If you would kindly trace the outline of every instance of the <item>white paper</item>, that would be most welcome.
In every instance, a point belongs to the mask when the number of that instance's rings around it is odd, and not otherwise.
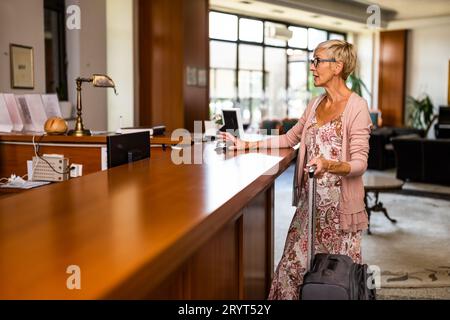
[[[20,95],[15,96],[22,114],[21,114],[24,124],[24,131],[43,132],[44,130],[44,125],[47,118],[46,117],[42,102],[40,95]]]
[[[32,131],[43,132],[44,130],[44,126],[47,119],[47,118],[41,96],[40,94],[26,94],[25,97],[31,117],[33,125],[35,129]]]
[[[14,94],[3,94],[4,99],[6,103],[13,126],[13,131],[22,131],[24,126],[20,111]]]
[[[54,117],[61,117],[62,119],[61,111],[58,98],[56,94],[43,94],[41,96],[43,104],[47,118]]]
[[[35,129],[32,121],[27,102],[24,95],[16,95],[15,97],[17,102],[18,110],[23,122],[23,130],[26,131],[35,131]]]
[[[121,134],[126,134],[142,132],[149,132],[149,135],[152,136],[153,134],[153,130],[152,128],[136,127],[129,127],[125,128],[119,128],[116,132],[116,133]]]
[[[12,120],[11,120],[7,106],[5,101],[3,95],[0,94],[0,132],[11,132],[13,128]]]

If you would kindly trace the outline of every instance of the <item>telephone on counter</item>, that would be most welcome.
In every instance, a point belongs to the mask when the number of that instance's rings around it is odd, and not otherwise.
[[[41,157],[33,157],[33,160],[28,162],[27,166],[28,168],[28,174],[29,180],[36,181],[47,181],[56,182],[65,181],[69,179],[70,174],[69,163],[68,159],[61,155],[44,155]]]

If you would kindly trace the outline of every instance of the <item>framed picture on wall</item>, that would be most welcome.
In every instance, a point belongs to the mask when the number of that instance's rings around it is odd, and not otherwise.
[[[198,69],[198,86],[202,87],[206,87],[207,85],[207,70],[205,69]]]
[[[11,87],[14,89],[34,89],[34,64],[33,49],[34,48],[15,44],[10,44],[11,73]]]

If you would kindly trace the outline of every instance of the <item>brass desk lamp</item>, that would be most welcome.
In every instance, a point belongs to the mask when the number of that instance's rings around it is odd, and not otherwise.
[[[116,95],[117,95],[116,88],[114,82],[110,77],[106,75],[95,74],[90,78],[83,78],[79,77],[76,79],[77,91],[77,117],[75,127],[74,129],[69,131],[68,134],[70,136],[90,136],[91,134],[90,130],[84,128],[82,118],[82,108],[81,87],[83,82],[92,82],[94,87],[113,88]]]

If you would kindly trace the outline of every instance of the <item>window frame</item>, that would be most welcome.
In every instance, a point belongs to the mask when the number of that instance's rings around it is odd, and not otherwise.
[[[57,97],[62,101],[68,100],[68,90],[67,67],[67,60],[66,37],[66,29],[65,21],[66,23],[65,1],[61,0],[44,0],[44,16],[46,10],[56,12],[58,21],[58,44],[59,42],[58,51],[57,63],[58,67],[58,74],[62,88],[60,88],[60,92]],[[49,92],[49,88],[47,88],[47,82],[46,85],[46,93],[53,93],[55,92]],[[55,87],[59,87],[59,83],[58,85]]]
[[[236,44],[236,65],[234,69],[235,73],[235,94],[234,101],[241,103],[239,95],[239,71],[244,69],[239,69],[239,49],[241,44],[245,45],[258,46],[262,47],[262,71],[263,75],[262,80],[262,92],[265,93],[266,83],[266,48],[273,48],[284,49],[286,53],[286,69],[285,73],[286,77],[285,82],[285,89],[289,90],[290,86],[289,79],[289,64],[294,61],[289,61],[287,53],[288,49],[305,51],[308,57],[313,50],[308,49],[309,40],[308,38],[309,34],[308,29],[314,29],[327,32],[327,40],[330,40],[330,34],[339,34],[343,36],[346,41],[347,39],[347,33],[304,25],[285,22],[279,20],[260,18],[247,15],[232,13],[213,9],[209,9],[209,13],[213,12],[223,14],[229,14],[237,16],[237,30],[238,32],[236,41],[213,38],[208,35],[209,42],[216,41]],[[266,31],[265,33],[266,22],[285,26],[287,28],[292,27],[305,28],[307,31],[306,47],[302,48],[289,46],[289,42],[287,40],[285,45],[274,45],[266,43]],[[263,25],[263,37],[262,42],[257,42],[240,40],[240,18],[262,21]],[[306,90],[311,93],[309,81],[308,82],[310,63],[308,58],[306,64],[306,76],[307,74],[306,82]],[[288,103],[289,99],[285,102]]]

